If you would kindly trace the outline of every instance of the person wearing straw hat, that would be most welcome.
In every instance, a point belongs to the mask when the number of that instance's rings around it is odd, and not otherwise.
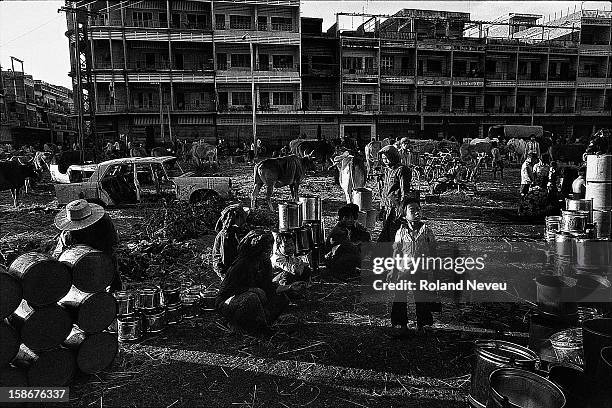
[[[115,266],[115,277],[111,284],[111,291],[120,290],[122,286],[120,277],[117,266],[116,250],[118,243],[118,235],[116,229],[112,220],[101,206],[87,201],[83,199],[78,199],[67,204],[65,208],[58,213],[55,219],[55,225],[61,232],[58,236],[58,241],[52,256],[57,258],[66,250],[72,246],[81,245],[85,245],[105,253],[111,257]]]

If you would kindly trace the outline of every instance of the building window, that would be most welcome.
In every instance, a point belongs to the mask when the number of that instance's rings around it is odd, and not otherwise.
[[[343,60],[343,69],[346,70],[353,70],[353,71],[362,69],[361,58],[362,57],[344,57]]]
[[[250,68],[251,64],[250,59],[250,54],[232,54],[231,57],[231,66],[232,68],[237,67],[246,68]]]
[[[139,27],[148,27],[152,26],[152,13],[148,12],[133,12],[132,14],[133,24],[134,26]]]
[[[225,15],[223,14],[216,14],[215,17],[215,28],[218,30],[224,30],[225,28]]]
[[[276,105],[293,105],[293,93],[291,92],[273,92],[273,104]]]
[[[374,71],[374,58],[372,57],[365,57],[364,60],[365,68],[366,72],[371,73]]]
[[[427,68],[428,72],[439,73],[441,73],[442,69],[442,62],[438,60],[428,60],[427,63]]]
[[[251,17],[249,16],[237,15],[230,15],[230,29],[251,29]]]
[[[384,70],[391,70],[393,67],[393,56],[381,56],[381,69]]]
[[[268,27],[267,26],[267,17],[265,16],[258,16],[257,29],[257,30],[262,31],[267,31]]]
[[[232,105],[237,106],[251,106],[251,93],[249,92],[232,92]]]
[[[227,70],[227,54],[223,53],[218,53],[217,56],[217,69],[222,70]]]
[[[344,104],[346,105],[355,106],[361,106],[363,103],[363,95],[361,94],[346,94],[345,96],[345,100]]]
[[[581,95],[581,104],[582,108],[584,108],[588,109],[593,107],[593,99],[592,97],[587,95],[583,95],[582,97]]]
[[[391,92],[381,92],[381,105],[393,105],[394,101],[394,94]]]
[[[292,20],[292,18],[278,17],[271,17],[272,30],[277,31],[292,31],[293,27]]]
[[[208,22],[207,21],[207,16],[205,15],[187,14],[187,22],[188,28],[193,29],[202,29],[206,27]]]
[[[273,55],[273,68],[293,68],[293,56],[291,55]]]
[[[167,27],[168,25],[167,15],[164,11],[164,13],[159,13],[159,19],[160,27]]]

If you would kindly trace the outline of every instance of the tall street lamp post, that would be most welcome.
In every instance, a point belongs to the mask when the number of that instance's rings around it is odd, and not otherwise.
[[[253,43],[251,36],[246,33],[242,38],[242,40],[248,40],[249,44],[251,68],[251,91],[252,113],[252,123],[253,137],[254,155],[255,159],[258,155],[257,136],[256,110],[256,105],[255,84],[254,79],[255,59]]]

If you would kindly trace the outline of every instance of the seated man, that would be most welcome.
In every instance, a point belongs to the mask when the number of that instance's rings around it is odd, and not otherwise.
[[[359,207],[354,204],[347,204],[339,209],[338,213],[339,221],[330,232],[327,238],[326,245],[326,249],[328,252],[325,257],[328,270],[337,277],[341,278],[354,277],[361,262],[361,255],[360,244],[371,240],[370,234],[363,225],[357,222]]]

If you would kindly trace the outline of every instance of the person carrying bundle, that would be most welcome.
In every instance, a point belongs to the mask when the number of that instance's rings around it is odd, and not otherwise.
[[[273,236],[269,231],[261,230],[252,230],[240,241],[236,258],[229,268],[221,284],[215,303],[217,312],[228,320],[228,325],[232,330],[254,334],[269,335],[271,331],[270,325],[282,314],[289,304],[288,298],[283,294],[277,293],[278,285],[272,281],[272,267],[270,259],[273,245]]]
[[[122,290],[122,284],[118,268],[118,263],[116,252],[119,240],[115,225],[102,206],[79,199],[68,203],[64,209],[57,214],[54,225],[61,231],[57,238],[57,244],[52,256],[59,258],[63,252],[73,246],[84,245],[103,252],[112,258],[115,269],[115,276],[110,286],[111,291]]]

